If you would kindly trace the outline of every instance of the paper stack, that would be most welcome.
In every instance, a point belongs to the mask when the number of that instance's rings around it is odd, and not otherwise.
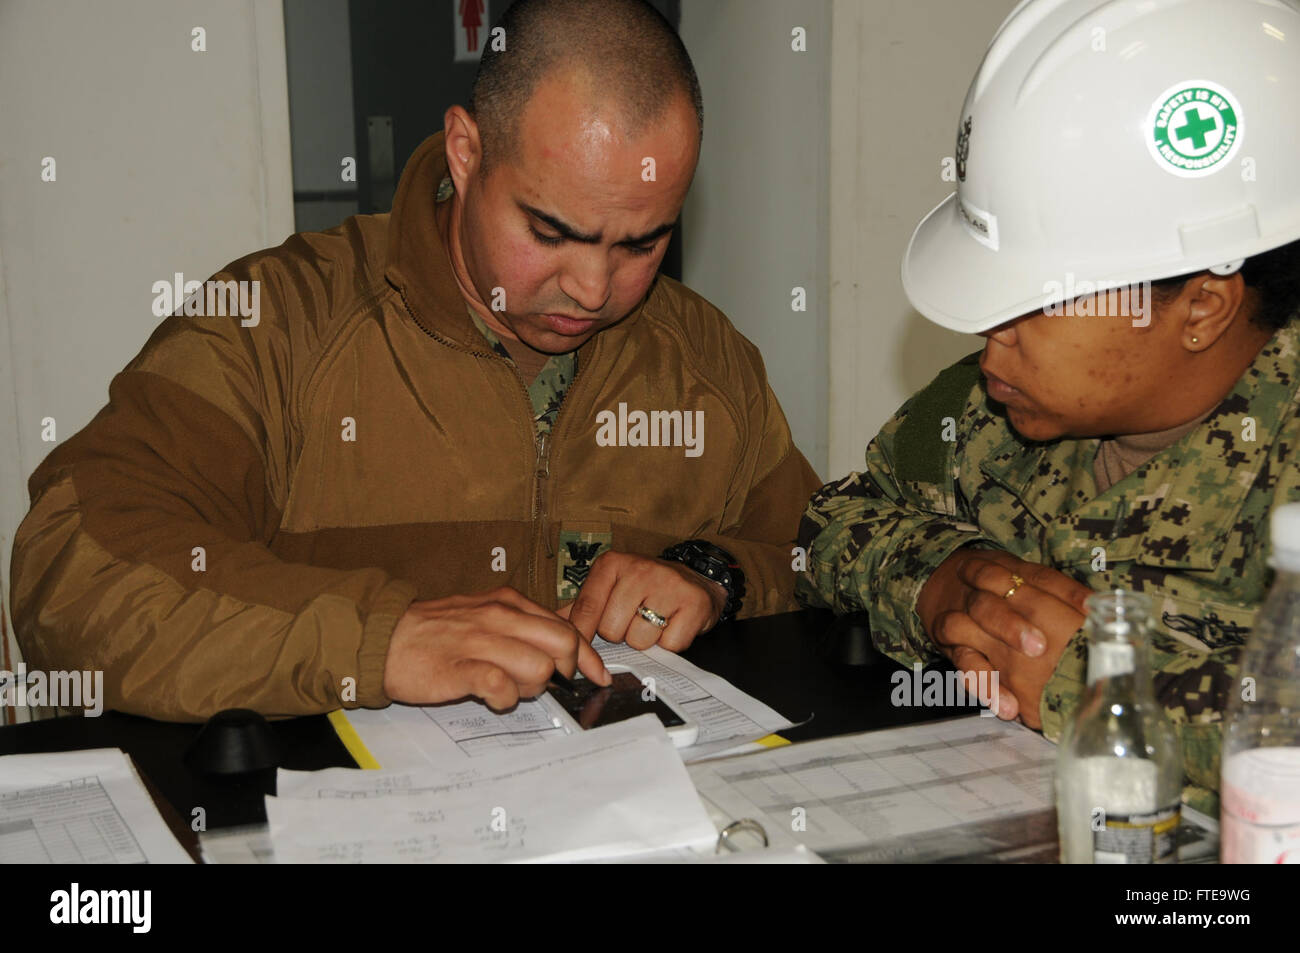
[[[712,852],[717,835],[680,758],[656,717],[648,715],[535,746],[469,759],[452,770],[360,771],[339,768],[313,772],[280,771],[277,796],[266,800],[271,839],[277,863],[379,863],[567,861],[692,857]]]

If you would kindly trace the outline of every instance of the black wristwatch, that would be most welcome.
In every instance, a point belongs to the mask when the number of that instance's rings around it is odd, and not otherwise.
[[[745,577],[736,559],[730,553],[702,539],[693,539],[672,546],[664,550],[660,558],[680,562],[709,579],[723,586],[727,593],[727,601],[717,624],[729,621],[741,610],[745,593]]]

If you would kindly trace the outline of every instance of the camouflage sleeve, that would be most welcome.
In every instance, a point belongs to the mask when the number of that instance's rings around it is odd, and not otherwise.
[[[866,449],[866,470],[822,487],[811,500],[800,523],[799,544],[807,554],[807,568],[797,581],[796,594],[805,605],[829,608],[838,613],[866,611],[876,648],[905,665],[933,660],[940,655],[924,631],[914,608],[921,589],[933,571],[957,549],[973,543],[997,547],[958,511],[955,494],[940,487],[924,487],[896,479],[895,439],[912,403],[907,402]],[[943,450],[952,458],[951,444]]]
[[[1151,664],[1155,696],[1178,734],[1184,765],[1184,802],[1212,817],[1217,817],[1220,765],[1222,706],[1237,682],[1240,648],[1232,645],[1207,652],[1198,651],[1157,630],[1152,639]],[[1067,718],[1071,718],[1081,700],[1086,685],[1086,642],[1080,633],[1069,644],[1051,679],[1044,688],[1040,709],[1044,736],[1059,743]]]

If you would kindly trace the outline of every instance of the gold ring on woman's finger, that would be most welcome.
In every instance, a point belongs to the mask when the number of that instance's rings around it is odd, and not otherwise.
[[[1003,596],[1004,599],[1010,599],[1019,588],[1025,584],[1025,580],[1018,575],[1013,573],[1011,577],[1013,584]]]

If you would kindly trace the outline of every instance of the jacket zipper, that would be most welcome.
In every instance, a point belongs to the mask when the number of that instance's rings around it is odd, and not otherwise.
[[[544,545],[548,559],[555,559],[556,551],[546,527],[548,515],[547,502],[547,482],[550,476],[550,452],[554,442],[553,438],[558,435],[561,418],[570,395],[576,388],[586,362],[579,360],[575,354],[574,376],[560,399],[549,434],[540,434],[537,439],[538,453],[537,457],[535,509],[534,521],[540,538],[531,555],[530,579],[535,572],[536,567],[535,560],[537,551]],[[551,589],[551,595],[557,590]]]
[[[545,482],[549,474],[550,434],[537,434],[535,414],[527,386],[512,361],[511,366],[512,374],[519,385],[527,412],[527,419],[535,453],[533,476],[531,519],[533,526],[533,538],[528,548],[527,597],[537,599],[541,594],[538,588],[538,553],[544,541],[549,555],[553,556],[545,526]],[[490,355],[499,360],[506,361],[493,351]]]
[[[537,575],[538,553],[544,545],[548,558],[554,558],[556,554],[545,528],[547,511],[545,498],[546,482],[550,474],[549,458],[551,445],[550,434],[537,434],[535,415],[527,386],[518,373],[517,368],[512,368],[524,399],[529,427],[534,438],[535,460],[531,519],[534,525],[534,538],[528,554],[528,586],[531,598],[539,595]],[[569,394],[576,386],[582,363],[575,358],[575,374],[560,401],[552,427],[552,434],[556,431],[560,417]],[[448,343],[428,329],[417,319],[403,289],[398,289],[403,303],[414,322],[425,334],[440,343]],[[487,354],[498,360],[506,360],[492,350],[482,351],[466,349],[475,354]]]
[[[550,434],[543,433],[536,435],[536,464],[534,472],[534,491],[532,516],[534,529],[534,539],[529,556],[529,581],[530,589],[537,593],[538,552],[544,544],[549,557],[554,557],[546,527],[546,512],[545,487],[549,472]]]
[[[536,598],[536,554],[540,544],[536,539],[536,528],[539,516],[544,510],[542,495],[542,486],[545,475],[549,475],[549,441],[536,434],[535,416],[528,390],[517,371],[512,366],[512,374],[519,385],[526,410],[527,426],[534,445],[535,459],[531,517],[535,527],[533,544],[529,545],[527,582],[529,598]],[[408,313],[417,327],[433,340],[457,350],[463,350],[476,356],[489,356],[495,360],[506,361],[492,349],[466,348],[444,339],[422,324],[406,296],[404,288],[399,288],[398,293]]]
[[[537,467],[535,473],[534,521],[539,538],[530,556],[530,583],[534,577],[536,569],[536,553],[544,546],[548,559],[555,559],[556,551],[546,527],[548,515],[547,502],[547,482],[550,476],[550,452],[554,442],[553,437],[558,434],[562,414],[571,394],[576,388],[585,362],[579,360],[575,354],[575,367],[574,376],[560,399],[549,434],[542,434],[537,436]]]

